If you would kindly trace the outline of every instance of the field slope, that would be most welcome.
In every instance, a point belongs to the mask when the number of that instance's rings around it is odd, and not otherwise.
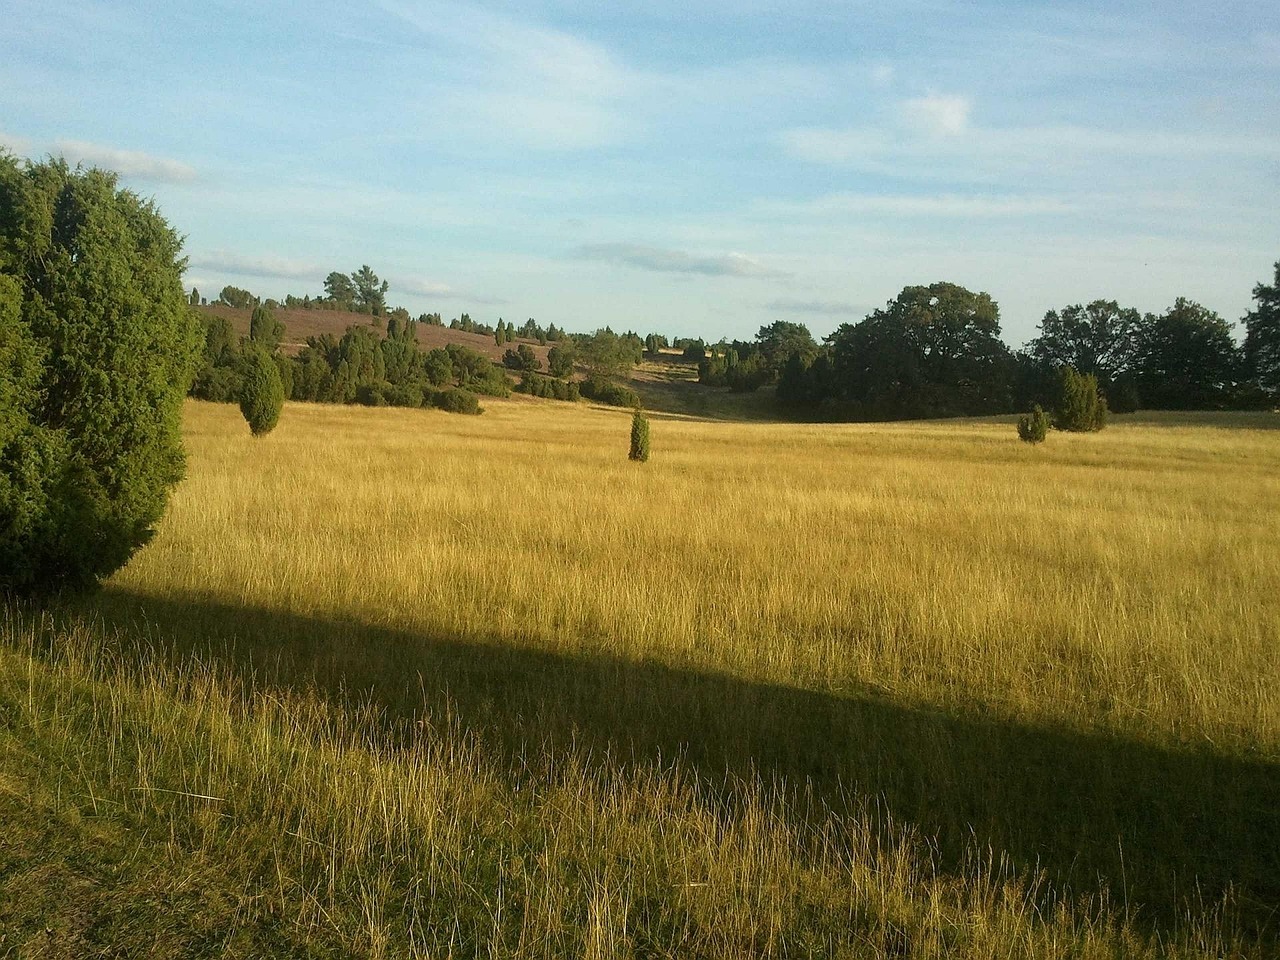
[[[289,404],[275,433],[253,440],[234,407],[188,404],[189,473],[157,538],[96,597],[49,612],[6,609],[0,659],[0,955],[279,955],[656,957],[1261,956],[1275,954],[1280,884],[1280,436],[1274,416],[1149,417],[1027,448],[1004,421],[806,426],[654,417],[652,461],[626,461],[628,413],[583,405],[493,401],[478,419],[424,411]]]

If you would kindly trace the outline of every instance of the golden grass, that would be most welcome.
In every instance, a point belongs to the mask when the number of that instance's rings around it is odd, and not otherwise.
[[[929,702],[975,701],[1030,721],[1118,729],[1143,738],[1229,742],[1275,756],[1280,749],[1280,431],[1117,425],[1098,435],[1054,434],[1042,448],[1027,447],[1001,422],[876,425],[748,425],[655,419],[653,461],[641,467],[626,460],[627,418],[620,412],[564,405],[492,402],[482,418],[459,418],[432,412],[290,404],[276,433],[253,442],[233,407],[191,403],[186,424],[192,466],[156,541],[114,581],[143,596],[189,597],[579,656],[601,653],[828,691],[863,687]]]
[[[733,424],[654,416],[652,460],[627,461],[629,414],[597,407],[491,400],[485,415],[289,404],[275,433],[254,440],[233,406],[188,405],[189,470],[156,539],[93,600],[43,619],[10,610],[0,635],[0,817],[21,827],[0,851],[0,924],[26,944],[59,874],[112,870],[59,945],[145,944],[158,915],[172,952],[484,956],[756,956],[1081,957],[1266,955],[1274,950],[1280,851],[1280,433],[1266,416],[1128,420],[1094,436],[1053,435],[1038,449],[1017,442],[1011,422],[983,421],[878,425]]]

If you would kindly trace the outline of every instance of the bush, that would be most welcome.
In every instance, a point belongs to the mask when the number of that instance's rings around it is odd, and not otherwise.
[[[1019,438],[1026,443],[1036,444],[1042,442],[1046,439],[1049,427],[1049,418],[1040,406],[1036,404],[1029,413],[1020,417],[1017,423],[1017,430]]]
[[[645,462],[649,459],[650,451],[650,431],[648,418],[639,410],[635,410],[632,420],[629,459],[634,461]]]
[[[518,371],[535,371],[541,368],[541,364],[531,346],[527,344],[519,344],[516,350],[506,350],[503,359],[503,366]]]
[[[476,395],[468,390],[457,388],[451,388],[434,393],[433,400],[435,406],[447,412],[478,415],[483,412]]]
[[[189,312],[181,280],[181,239],[150,202],[117,187],[116,175],[98,170],[71,170],[62,159],[24,164],[0,151],[0,424],[0,591],[27,594],[90,586],[122,566],[151,537],[185,465],[180,436],[181,408],[203,337]]]
[[[516,388],[517,392],[539,397],[572,402],[580,399],[580,391],[577,384],[549,377],[526,373]]]
[[[204,366],[197,375],[190,390],[190,395],[195,398],[212,402],[227,403],[237,402],[243,389],[243,377],[239,370],[230,366]]]
[[[1099,431],[1105,426],[1107,414],[1106,401],[1099,389],[1096,376],[1081,374],[1069,366],[1062,369],[1061,374],[1059,402],[1054,417],[1054,426],[1062,430],[1073,432]]]
[[[628,388],[612,381],[592,378],[585,381],[579,386],[581,396],[594,401],[608,405],[623,407],[636,407],[640,405],[640,398],[635,392]]]
[[[244,382],[240,398],[240,408],[254,436],[259,436],[270,432],[277,424],[284,400],[284,388],[274,358],[263,349],[257,348],[246,352]]]

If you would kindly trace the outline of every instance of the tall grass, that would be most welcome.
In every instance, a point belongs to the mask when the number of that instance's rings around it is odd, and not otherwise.
[[[193,403],[186,412],[191,468],[159,535],[97,599],[41,620],[10,612],[0,668],[0,782],[47,818],[167,836],[147,876],[173,879],[195,863],[197,884],[224,892],[227,937],[385,955],[620,956],[1100,956],[1267,953],[1275,946],[1280,820],[1280,435],[1264,419],[1125,424],[1028,449],[1005,422],[815,427],[653,419],[653,458],[642,472],[626,461],[627,414],[511,401],[476,419],[413,411],[290,405],[273,435],[252,440],[233,409]],[[14,889],[40,885],[21,870]]]

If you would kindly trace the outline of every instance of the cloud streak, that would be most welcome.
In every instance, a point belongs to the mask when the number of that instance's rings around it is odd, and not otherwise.
[[[459,300],[484,305],[502,305],[508,302],[504,299],[476,294],[468,291],[458,289],[446,283],[420,278],[402,278],[389,279],[389,290],[425,297],[444,300]]]
[[[745,255],[732,252],[721,255],[696,255],[684,251],[627,243],[601,243],[584,245],[574,255],[579,259],[600,261],[655,272],[676,274],[744,278],[780,278],[788,275]]]
[[[1065,215],[1079,212],[1079,205],[1055,197],[1032,195],[980,195],[958,194],[884,195],[848,193],[836,193],[801,202],[773,202],[761,204],[764,211],[791,216],[833,217],[854,216],[880,216],[972,219],[977,218],[1012,218],[1047,215]]]
[[[207,255],[196,256],[191,259],[191,265],[210,271],[219,271],[235,275],[272,278],[318,280],[326,275],[326,270],[314,263],[267,255],[254,256],[244,255],[229,251],[213,251]]]
[[[138,151],[120,149],[78,140],[61,139],[54,141],[53,148],[68,160],[114,171],[124,177],[141,180],[178,184],[191,183],[197,179],[197,171],[186,163]]]
[[[766,309],[780,313],[801,313],[825,316],[839,316],[864,314],[870,312],[863,306],[843,301],[818,300],[776,299],[765,304]]]

